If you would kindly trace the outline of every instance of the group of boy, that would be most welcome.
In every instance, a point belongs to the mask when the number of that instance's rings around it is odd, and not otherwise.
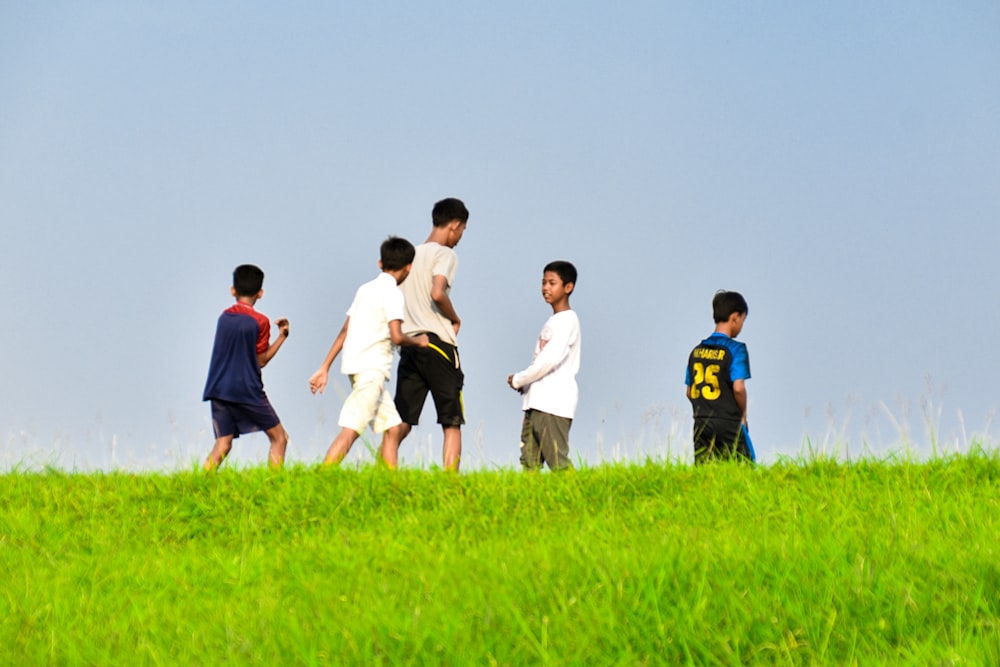
[[[457,471],[462,452],[461,427],[465,423],[462,393],[464,378],[456,340],[462,322],[449,296],[457,267],[457,256],[454,250],[465,232],[469,213],[459,199],[447,199],[437,202],[432,211],[432,230],[425,243],[414,248],[406,239],[391,237],[381,244],[380,276],[358,288],[342,329],[320,367],[309,380],[312,393],[324,391],[332,363],[343,349],[341,372],[349,376],[353,390],[343,405],[338,424],[342,429],[326,453],[325,463],[338,465],[367,426],[383,436],[379,457],[389,468],[397,468],[399,446],[417,424],[428,394],[432,396],[443,433],[443,467]],[[386,386],[390,378],[394,344],[400,351],[395,399],[389,397]]]
[[[457,344],[461,321],[449,296],[457,267],[456,247],[466,230],[469,212],[462,200],[450,198],[437,202],[432,209],[432,231],[425,242],[415,247],[404,238],[391,236],[381,244],[378,277],[358,287],[342,327],[318,370],[309,379],[310,392],[323,394],[333,362],[340,355],[342,373],[348,376],[352,387],[338,418],[339,431],[326,453],[324,464],[339,464],[367,427],[383,435],[378,457],[389,468],[397,468],[400,445],[418,423],[429,392],[432,397],[443,432],[443,468],[458,471],[462,449],[461,427],[465,422],[462,392],[464,381]],[[263,295],[263,272],[254,265],[241,265],[234,270],[231,292],[237,302],[220,315],[203,400],[210,401],[215,443],[204,464],[207,471],[220,467],[239,435],[264,430],[270,442],[269,462],[274,468],[283,465],[289,437],[264,392],[261,371],[287,339],[290,325],[285,317],[275,321],[280,334],[270,342],[270,321],[253,307]],[[578,403],[577,375],[580,367],[581,338],[579,318],[569,305],[577,280],[577,269],[568,261],[552,261],[543,268],[541,294],[553,311],[541,330],[529,367],[508,376],[507,384],[522,395],[520,462],[526,470],[573,468],[569,453],[569,433]],[[712,303],[717,330],[690,353],[686,377],[687,395],[693,406],[696,463],[715,458],[755,459],[746,426],[746,379],[750,378],[746,346],[735,341],[748,312],[745,300],[736,292],[719,292]],[[395,347],[400,355],[394,399],[387,393]]]

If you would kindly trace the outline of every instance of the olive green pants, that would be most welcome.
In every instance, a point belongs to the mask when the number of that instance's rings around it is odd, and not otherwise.
[[[536,410],[529,409],[524,412],[520,448],[520,460],[525,469],[538,470],[544,462],[552,470],[561,470],[573,468],[569,456],[568,435],[572,421],[571,419]]]

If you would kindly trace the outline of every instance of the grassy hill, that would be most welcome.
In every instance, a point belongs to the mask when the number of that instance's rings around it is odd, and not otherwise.
[[[559,475],[500,470],[457,475],[421,470],[225,469],[219,473],[125,474],[10,473],[0,476],[0,645],[1,664],[602,664],[831,664],[1000,664],[1000,454],[982,452],[928,461],[796,462],[765,467],[660,465],[602,466]]]

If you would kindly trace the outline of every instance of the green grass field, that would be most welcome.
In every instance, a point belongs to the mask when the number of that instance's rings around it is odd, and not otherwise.
[[[663,465],[601,466],[558,475],[502,470],[453,475],[431,470],[223,469],[220,473],[110,474],[14,471],[0,476],[0,664],[404,664],[423,664],[1000,665],[1000,454],[979,450],[971,454],[925,461],[793,462],[764,467]]]

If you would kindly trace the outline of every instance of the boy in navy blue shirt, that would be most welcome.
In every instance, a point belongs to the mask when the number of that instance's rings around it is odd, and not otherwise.
[[[213,428],[216,439],[214,446],[204,464],[205,470],[214,470],[220,466],[231,449],[233,440],[242,434],[264,430],[270,441],[269,464],[273,467],[283,466],[288,437],[264,391],[261,370],[274,356],[289,334],[289,321],[285,318],[274,320],[281,334],[270,344],[270,322],[266,316],[254,310],[254,305],[263,295],[263,271],[254,265],[240,265],[234,270],[231,291],[237,303],[225,310],[219,318],[203,400],[211,402]]]
[[[696,346],[689,356],[685,382],[687,389],[686,394],[692,405],[694,421],[693,438],[696,465],[714,459],[737,459],[753,461],[755,457],[747,429],[747,396],[745,381],[750,378],[749,356],[745,345],[735,340],[741,331],[748,313],[747,302],[740,293],[719,290],[713,298],[713,315],[716,325],[715,332]]]

